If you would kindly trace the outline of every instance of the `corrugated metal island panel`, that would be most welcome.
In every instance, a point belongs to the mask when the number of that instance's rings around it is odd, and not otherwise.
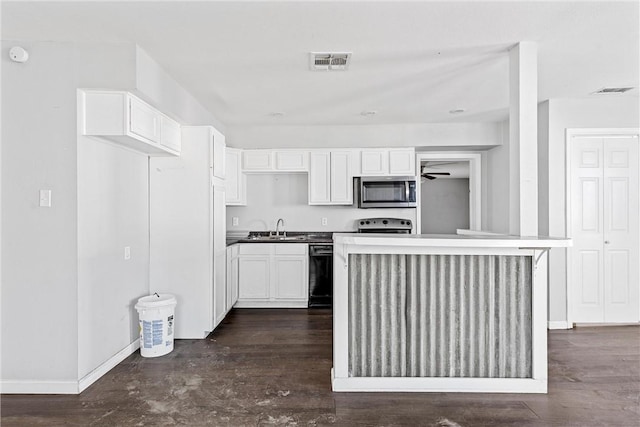
[[[491,378],[532,378],[532,293],[532,258],[528,256],[349,254],[349,372],[351,377],[468,377]]]

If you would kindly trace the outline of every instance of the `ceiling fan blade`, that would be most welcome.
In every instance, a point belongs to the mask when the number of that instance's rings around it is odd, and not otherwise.
[[[420,175],[424,178],[425,178],[429,180],[433,180],[437,178],[434,176],[429,175],[431,174],[424,174]]]
[[[452,175],[448,172],[426,172],[426,174],[431,175],[443,175],[447,176]]]

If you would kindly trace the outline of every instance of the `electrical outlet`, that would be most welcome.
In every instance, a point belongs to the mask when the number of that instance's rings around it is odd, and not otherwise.
[[[321,220],[321,222],[322,226],[326,226],[328,225],[328,221],[326,217],[323,217]]]
[[[130,260],[131,256],[130,246],[126,246],[125,248],[124,246],[124,259],[126,260]]]
[[[42,207],[51,207],[51,190],[40,190],[39,195],[39,206]]]
[[[237,217],[232,217],[232,226],[238,226],[239,224],[239,218]]]

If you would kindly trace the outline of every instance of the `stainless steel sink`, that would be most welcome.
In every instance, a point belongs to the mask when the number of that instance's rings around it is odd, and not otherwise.
[[[246,239],[248,240],[255,241],[301,241],[306,239],[306,236],[277,236],[274,235],[270,236],[250,236]]]

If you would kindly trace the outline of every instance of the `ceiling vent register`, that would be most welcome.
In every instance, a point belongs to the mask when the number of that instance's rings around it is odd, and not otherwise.
[[[627,92],[633,89],[633,87],[605,87],[603,88],[598,90],[592,93],[595,94],[618,94]]]
[[[343,71],[347,70],[350,62],[351,53],[328,53],[310,52],[310,69],[313,71]]]

